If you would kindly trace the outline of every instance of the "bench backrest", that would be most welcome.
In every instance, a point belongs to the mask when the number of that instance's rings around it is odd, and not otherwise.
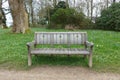
[[[87,33],[85,32],[35,32],[35,43],[38,44],[84,44],[85,41],[87,41]]]

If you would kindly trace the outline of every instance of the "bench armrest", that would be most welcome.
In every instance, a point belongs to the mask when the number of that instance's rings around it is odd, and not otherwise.
[[[94,43],[87,41],[85,43],[85,49],[87,49],[88,48],[91,52],[93,49]]]
[[[30,47],[34,46],[35,42],[33,40],[32,42],[28,42],[26,45]]]
[[[31,41],[33,42],[29,42],[26,44],[28,48],[28,51],[32,51],[30,50],[35,47],[35,41]]]

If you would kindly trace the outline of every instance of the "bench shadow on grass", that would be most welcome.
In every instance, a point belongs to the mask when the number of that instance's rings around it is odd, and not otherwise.
[[[53,66],[51,65],[58,66],[81,66],[88,67],[88,60],[86,57],[84,60],[83,55],[69,55],[71,56],[63,55],[38,55],[36,56],[32,56],[32,66],[37,66],[35,65],[39,66],[44,65]]]

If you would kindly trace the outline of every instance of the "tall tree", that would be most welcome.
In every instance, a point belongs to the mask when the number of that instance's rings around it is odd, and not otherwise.
[[[55,7],[57,3],[57,1],[55,0],[53,0],[53,6]]]
[[[68,0],[66,0],[66,6],[70,5],[69,4]]]
[[[29,23],[33,24],[34,22],[34,18],[33,20],[34,16],[33,17],[34,13],[33,8],[34,10],[33,4],[33,0],[24,0],[25,2],[25,6],[29,16]]]
[[[33,25],[34,21],[33,19],[34,17],[33,5],[32,2],[33,4],[33,0],[30,0],[30,4],[29,2],[30,6],[30,12],[31,22]]]
[[[90,12],[89,7],[89,0],[86,0],[87,6],[87,16],[89,17]]]
[[[50,7],[51,7],[49,3],[49,0],[45,0],[45,5],[47,13],[48,23],[49,25],[50,23],[50,17],[51,19],[50,14]]]
[[[74,0],[74,7],[76,7],[76,1]]]
[[[106,5],[108,9],[108,4],[109,2],[110,1],[106,0]]]
[[[91,19],[92,21],[93,11],[93,0],[91,0]]]
[[[113,3],[117,2],[115,1],[117,0],[113,0]]]
[[[2,12],[2,0],[0,0],[0,26],[2,23],[2,15],[3,17]]]
[[[25,9],[24,2],[24,0],[8,0],[9,2],[9,4],[12,16],[13,20],[13,23],[12,32],[17,33],[24,33],[29,29],[28,22],[28,15]]]
[[[3,10],[2,5],[3,1],[1,0],[0,1],[0,24],[2,24],[3,28],[7,28],[6,22],[6,18],[5,13]]]

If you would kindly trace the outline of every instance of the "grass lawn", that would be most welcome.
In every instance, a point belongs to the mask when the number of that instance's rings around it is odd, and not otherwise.
[[[1,29],[0,27],[0,68],[3,69],[11,69],[24,70],[29,69],[33,67],[44,65],[53,66],[78,66],[88,68],[87,62],[88,64],[88,59],[83,60],[82,56],[78,56],[74,55],[69,57],[63,55],[59,56],[54,56],[42,55],[39,57],[33,56],[32,59],[33,65],[30,67],[27,66],[27,50],[26,43],[32,41],[34,37],[34,32],[37,31],[67,31],[65,30],[49,30],[42,28],[32,28],[32,32],[27,34],[16,34],[10,33],[10,29]],[[88,34],[88,40],[94,42],[93,60],[93,66],[91,69],[99,72],[113,72],[120,73],[120,32],[109,31],[95,30],[77,30],[80,31],[86,31]]]

